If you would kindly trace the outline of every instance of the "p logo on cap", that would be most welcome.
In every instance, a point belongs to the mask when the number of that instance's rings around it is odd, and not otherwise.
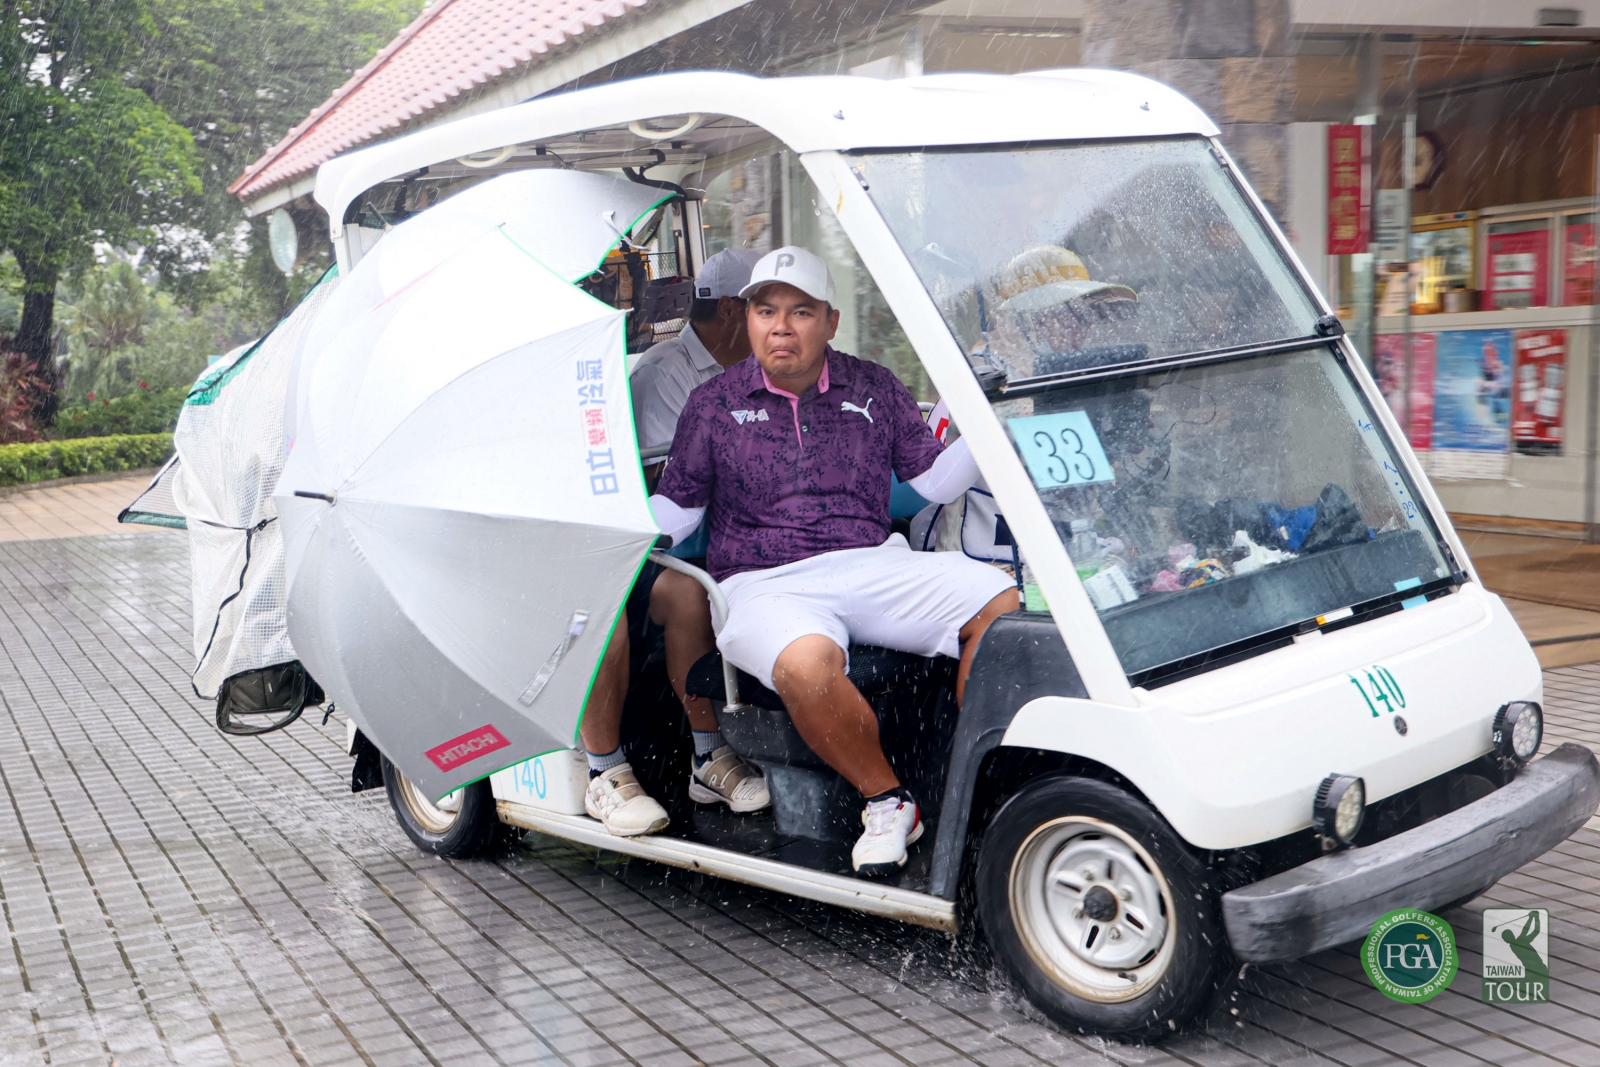
[[[814,299],[831,305],[835,298],[833,281],[826,263],[814,253],[802,247],[790,245],[772,251],[761,257],[753,267],[749,282],[739,293],[742,298],[751,299],[764,285],[780,283],[795,287]]]

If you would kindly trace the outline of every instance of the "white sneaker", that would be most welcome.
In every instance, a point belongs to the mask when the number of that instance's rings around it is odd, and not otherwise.
[[[689,792],[690,798],[701,804],[726,803],[731,811],[741,813],[760,811],[770,805],[770,794],[762,771],[725,744],[713,751],[704,762],[692,759]]]
[[[921,838],[924,828],[917,802],[900,796],[892,796],[867,803],[862,817],[865,829],[852,850],[852,865],[858,873],[869,876],[892,874],[907,862],[907,847]]]
[[[585,793],[585,809],[590,816],[600,821],[612,836],[638,836],[657,832],[669,825],[668,813],[637,781],[628,763],[624,763],[591,778]]]

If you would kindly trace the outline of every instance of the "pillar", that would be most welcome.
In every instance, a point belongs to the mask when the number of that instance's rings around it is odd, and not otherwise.
[[[1294,84],[1294,59],[1289,53],[1290,0],[1086,0],[1083,21],[1083,65],[1124,69],[1160,80],[1188,96],[1218,124],[1223,141],[1279,223],[1286,222],[1288,194],[1289,127]]]

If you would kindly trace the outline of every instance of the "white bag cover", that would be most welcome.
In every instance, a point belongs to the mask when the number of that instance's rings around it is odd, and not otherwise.
[[[201,374],[181,410],[173,441],[178,459],[172,481],[172,498],[186,522],[190,541],[195,667],[191,682],[198,696],[213,698],[224,680],[241,672],[296,660],[287,630],[283,542],[271,496],[283,467],[285,398],[290,368],[318,310],[338,286],[336,275],[323,280],[274,330],[258,343],[232,351]]]
[[[970,558],[984,562],[1011,565],[1014,560],[1009,539],[1003,544],[999,542],[1003,517],[992,494],[976,486],[951,505],[930,504],[911,519],[909,540],[914,551],[961,551]]]
[[[970,558],[985,562],[1012,565],[1014,558],[1008,530],[1004,544],[1000,543],[1003,519],[995,499],[980,477],[976,486],[951,505],[931,504],[917,513],[910,521],[910,544],[914,551],[961,551]],[[938,440],[947,443],[951,426],[947,404],[941,399],[925,417]]]
[[[608,227],[542,226],[555,213],[603,221],[603,210],[632,223],[664,194],[592,174],[553,171],[497,178],[396,228],[350,273],[337,321],[326,311],[298,372],[293,448],[275,497],[285,528],[289,584],[289,628],[302,663],[380,751],[428,795],[439,797],[503,767],[572,744],[595,670],[621,606],[658,531],[647,504],[627,388],[622,314],[570,284],[593,269],[616,239]],[[430,215],[479,192],[480,204],[509,187],[494,211],[463,212],[455,228]],[[385,254],[418,273],[407,280]]]

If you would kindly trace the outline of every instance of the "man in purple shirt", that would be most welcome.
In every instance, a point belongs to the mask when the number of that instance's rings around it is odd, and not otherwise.
[[[875,715],[847,677],[847,650],[852,640],[924,655],[961,656],[956,695],[961,697],[977,640],[992,619],[1019,606],[1010,576],[955,553],[912,553],[903,536],[890,534],[890,472],[934,502],[952,503],[978,479],[964,441],[946,450],[935,438],[906,387],[887,369],[831,349],[839,319],[825,262],[807,250],[787,246],[757,262],[745,296],[753,356],[693,390],[677,427],[669,464],[651,503],[662,530],[675,539],[692,533],[710,507],[708,566],[729,600],[729,618],[717,642],[727,660],[759,678],[782,697],[796,728],[813,751],[860,790],[866,802],[865,831],[853,850],[854,869],[867,874],[891,873],[906,862],[906,848],[923,834],[919,808],[883,757]]]

